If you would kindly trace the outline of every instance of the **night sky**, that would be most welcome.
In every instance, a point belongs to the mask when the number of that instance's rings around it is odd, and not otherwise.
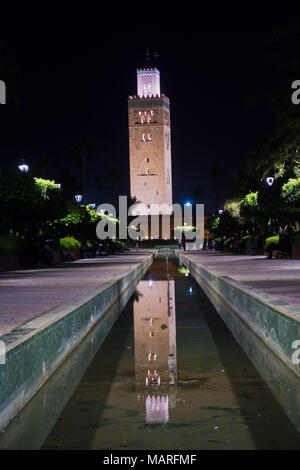
[[[145,50],[148,46],[153,54],[155,50],[159,56],[154,62],[161,74],[161,91],[171,99],[172,154],[173,176],[173,202],[181,202],[192,197],[193,187],[203,188],[203,199],[207,213],[213,209],[212,183],[209,178],[209,170],[217,162],[224,170],[223,195],[230,184],[231,170],[242,164],[248,153],[266,133],[272,130],[273,118],[264,105],[252,105],[248,102],[274,78],[263,58],[265,50],[265,40],[272,27],[270,23],[267,28],[193,32],[181,34],[177,32],[166,31],[154,40],[141,39],[138,33],[130,35],[115,33],[83,38],[70,34],[64,39],[23,38],[6,41],[10,51],[14,56],[22,75],[19,93],[21,102],[19,106],[11,105],[1,107],[1,121],[0,164],[16,165],[19,158],[26,158],[29,164],[46,152],[55,160],[56,166],[52,176],[58,181],[68,171],[63,159],[65,152],[82,133],[94,137],[98,148],[96,158],[88,163],[88,186],[85,202],[99,202],[96,188],[92,183],[92,177],[103,169],[118,167],[122,170],[123,179],[119,187],[120,194],[129,194],[129,158],[127,102],[128,95],[136,94],[136,69],[144,65]],[[106,187],[101,202],[110,202],[111,188]]]

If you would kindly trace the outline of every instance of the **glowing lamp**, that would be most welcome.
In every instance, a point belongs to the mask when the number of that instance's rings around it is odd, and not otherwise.
[[[75,199],[77,203],[80,203],[82,200],[83,196],[81,195],[75,195]]]
[[[29,170],[29,166],[26,164],[20,164],[18,167],[20,171],[24,173],[28,173]]]
[[[268,185],[271,186],[273,185],[274,181],[274,177],[267,177],[266,180]]]

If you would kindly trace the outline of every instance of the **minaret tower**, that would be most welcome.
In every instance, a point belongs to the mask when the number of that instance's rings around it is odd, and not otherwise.
[[[170,214],[170,210],[166,207],[158,212],[150,208],[152,204],[167,205],[171,208],[172,202],[172,182],[171,149],[170,106],[170,100],[160,92],[160,73],[158,69],[151,65],[149,50],[147,50],[145,67],[137,70],[137,96],[129,96],[128,102],[129,120],[130,179],[131,197],[136,197],[146,208],[145,212],[135,211],[133,215],[139,214],[143,215],[158,214]]]

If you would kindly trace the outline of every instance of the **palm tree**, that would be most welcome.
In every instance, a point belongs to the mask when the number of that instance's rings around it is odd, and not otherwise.
[[[72,145],[67,151],[65,155],[66,160],[70,166],[71,170],[71,176],[74,176],[76,172],[76,167],[79,166],[80,168],[80,186],[82,194],[84,194],[86,183],[86,172],[87,162],[90,157],[94,157],[96,153],[96,145],[94,139],[88,135],[82,135],[79,140]]]
[[[136,196],[129,196],[128,199],[128,207],[133,206],[131,205],[136,205],[141,204],[141,201],[138,200]]]
[[[193,188],[193,199],[196,204],[201,202],[202,201],[203,193],[203,188],[199,186]]]
[[[218,165],[220,164],[214,164],[211,168],[209,175],[209,177],[213,183],[214,191],[215,209],[216,213],[218,212],[220,200],[220,196],[221,184],[223,181],[224,170]]]
[[[88,158],[92,157],[93,156],[94,158],[96,151],[96,146],[95,142],[91,137],[87,135],[83,135],[80,139],[78,144],[78,148],[80,156],[81,164],[81,186],[83,194],[85,192],[84,191],[86,183],[86,167]]]
[[[96,176],[94,179],[94,182],[97,186],[100,194],[102,193],[104,186],[111,186],[113,195],[116,195],[116,190],[118,185],[121,181],[122,180],[122,176],[121,172],[118,168],[114,167],[106,171],[104,171]]]

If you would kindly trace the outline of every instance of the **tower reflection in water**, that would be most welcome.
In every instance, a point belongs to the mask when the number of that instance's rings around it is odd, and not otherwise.
[[[173,279],[159,281],[141,281],[138,287],[138,298],[134,303],[134,332],[135,354],[135,368],[136,390],[144,396],[146,408],[146,423],[153,424],[163,424],[169,422],[169,408],[175,408],[176,402],[177,361],[176,354],[176,322],[175,299],[175,284]]]

